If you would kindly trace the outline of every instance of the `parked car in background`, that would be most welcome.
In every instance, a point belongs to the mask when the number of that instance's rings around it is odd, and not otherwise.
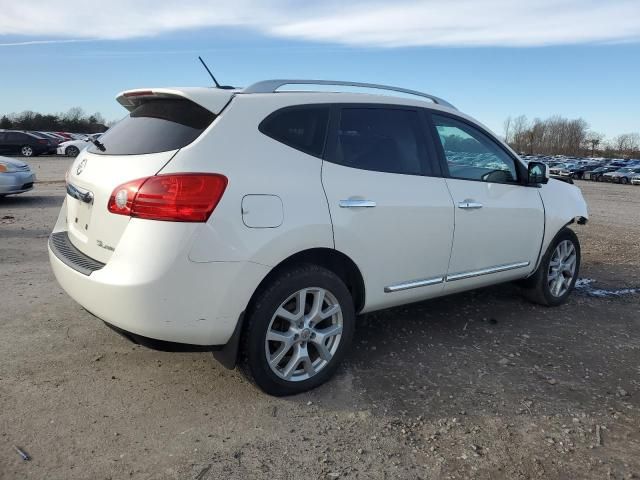
[[[27,157],[37,156],[38,155],[48,153],[53,149],[55,151],[56,146],[52,140],[48,138],[44,138],[33,133],[21,131],[4,131],[0,133],[0,155],[19,155]]]
[[[71,140],[60,143],[56,151],[58,155],[63,155],[73,157],[77,156],[80,152],[82,150],[91,144],[92,140],[99,138],[100,134],[96,135],[85,135],[83,139],[79,140]]]
[[[35,131],[29,131],[25,133],[29,133],[39,138],[49,140],[50,143],[48,151],[44,153],[51,154],[55,154],[57,146],[61,140],[53,135],[49,134],[45,132]]]
[[[564,167],[560,169],[559,174],[561,176],[565,176],[576,179],[582,179],[585,172],[593,167],[589,165],[585,164],[575,164],[569,165]]]
[[[603,174],[614,171],[618,169],[618,167],[603,166],[601,167],[597,167],[592,170],[584,172],[583,177],[584,180],[600,181]]]
[[[58,131],[59,132],[53,132],[62,137],[66,140],[73,140],[71,133]]]
[[[603,180],[609,182],[626,184],[630,183],[632,177],[637,174],[640,174],[640,167],[624,167],[615,171],[606,173],[602,176]]]
[[[44,138],[48,138],[54,141],[54,143],[58,144],[64,140],[64,138],[58,135],[48,132],[38,131],[34,131],[30,133],[33,133]]]
[[[9,195],[22,193],[32,189],[35,181],[35,175],[31,170],[28,164],[20,160],[4,157],[0,157],[0,197]]]
[[[386,86],[333,82],[334,88],[359,86],[404,93],[415,98],[375,94],[280,90],[284,85],[319,83],[302,80],[260,82],[244,89],[188,88],[148,88],[123,92],[116,99],[131,113],[76,158],[68,172],[66,198],[48,244],[53,273],[64,290],[90,312],[139,343],[170,342],[182,349],[211,350],[230,369],[238,361],[244,373],[268,393],[281,396],[311,389],[330,379],[348,350],[358,314],[509,281],[518,281],[526,297],[537,303],[553,307],[567,302],[580,271],[580,243],[570,227],[587,222],[587,206],[578,187],[548,178],[546,164],[531,161],[527,166],[499,137],[445,101],[428,94]]]

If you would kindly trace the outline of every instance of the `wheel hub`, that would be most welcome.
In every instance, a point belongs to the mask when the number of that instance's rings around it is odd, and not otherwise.
[[[311,337],[311,330],[307,328],[305,328],[305,329],[301,331],[300,336],[301,340],[306,341]]]
[[[288,381],[301,381],[311,378],[328,365],[338,348],[342,335],[343,322],[341,308],[337,299],[330,291],[317,287],[311,287],[299,290],[287,298],[275,312],[268,327],[265,340],[265,354],[270,368],[278,376]]]

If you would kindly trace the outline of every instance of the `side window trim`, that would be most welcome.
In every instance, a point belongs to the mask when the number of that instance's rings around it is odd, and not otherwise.
[[[420,174],[413,174],[386,172],[374,170],[362,170],[395,175],[410,175],[415,176],[438,177],[442,176],[437,164],[436,154],[425,131],[426,126],[424,117],[420,107],[408,105],[403,105],[380,103],[366,103],[335,103],[331,105],[327,138],[325,151],[322,159],[333,164],[344,166],[340,163],[335,161],[336,155],[338,135],[342,110],[351,108],[356,109],[384,109],[413,111],[417,113],[418,121],[418,139],[424,152],[420,159]]]
[[[424,108],[420,108],[419,114],[421,122],[423,126],[423,136],[427,150],[427,161],[430,167],[432,174],[427,176],[439,177],[441,178],[449,175],[448,169],[444,170],[441,160],[441,156],[437,146],[440,144],[438,137],[434,137],[434,127],[433,127],[429,111]]]
[[[425,109],[426,116],[430,127],[429,130],[433,138],[438,155],[439,164],[445,177],[455,179],[451,175],[449,170],[445,152],[439,137],[432,115],[447,117],[464,124],[478,131],[490,140],[513,161],[518,175],[517,182],[491,182],[512,185],[526,185],[523,181],[526,177],[526,169],[520,160],[514,157],[512,153],[510,152],[488,132],[482,127],[471,122],[466,119],[447,112],[429,109]],[[460,179],[461,180],[488,183],[483,180],[471,179]]]

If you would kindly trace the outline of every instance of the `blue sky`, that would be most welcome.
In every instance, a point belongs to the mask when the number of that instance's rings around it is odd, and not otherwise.
[[[301,12],[290,14],[291,1],[272,2],[274,8],[257,11],[253,0],[237,1],[235,8],[203,19],[204,6],[211,11],[211,2],[156,0],[154,10],[145,10],[146,0],[118,28],[113,25],[126,9],[100,12],[86,18],[58,12],[58,20],[45,16],[40,29],[33,25],[26,31],[17,29],[13,23],[42,14],[10,3],[8,16],[0,20],[0,114],[20,111],[61,112],[78,105],[88,112],[100,111],[108,120],[116,120],[126,113],[113,99],[120,90],[137,87],[206,85],[210,81],[196,58],[202,55],[221,82],[241,86],[265,78],[301,78],[338,79],[391,84],[425,91],[441,96],[501,134],[503,121],[508,116],[546,117],[555,114],[586,119],[593,129],[609,136],[640,130],[640,1],[612,0],[606,5],[619,8],[606,11],[590,0],[538,0],[534,6],[513,8],[508,0],[474,0],[502,10],[497,21],[493,15],[468,15],[470,2],[404,1],[406,8],[389,13],[388,5],[372,0],[356,0],[360,7],[368,7],[365,14],[345,10],[339,17],[330,7],[300,7]],[[149,17],[142,28],[136,14]],[[423,10],[424,5],[440,10]],[[74,31],[73,24],[84,26]],[[61,28],[50,26],[62,22]]]

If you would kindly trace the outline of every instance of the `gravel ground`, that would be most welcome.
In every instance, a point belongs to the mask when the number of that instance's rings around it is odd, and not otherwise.
[[[577,230],[583,244],[583,276],[596,282],[573,295],[568,304],[554,310],[527,304],[509,284],[363,316],[359,320],[352,352],[334,380],[311,393],[280,399],[268,397],[246,382],[236,371],[225,370],[207,354],[157,352],[131,344],[84,311],[60,290],[49,268],[45,244],[64,196],[63,176],[70,158],[39,158],[30,161],[40,181],[33,192],[0,200],[0,473],[1,479],[137,479],[358,478],[362,479],[475,478],[639,478],[640,469],[640,294],[597,299],[589,287],[612,289],[640,287],[640,187],[578,182],[590,204],[591,222]],[[34,458],[23,462],[12,447],[17,444]]]

